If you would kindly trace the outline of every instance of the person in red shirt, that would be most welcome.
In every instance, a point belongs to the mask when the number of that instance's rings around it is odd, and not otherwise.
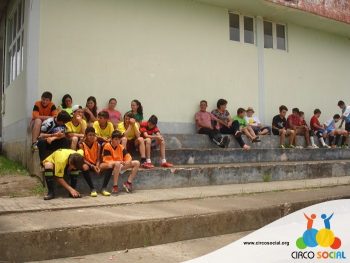
[[[36,101],[33,108],[32,115],[32,150],[38,150],[37,146],[38,136],[40,135],[40,131],[41,127],[43,121],[51,117],[56,117],[57,115],[57,111],[56,107],[52,102],[52,93],[51,93],[47,91],[42,94],[41,99],[40,101]]]
[[[327,133],[322,125],[320,124],[319,119],[321,112],[319,109],[315,109],[314,112],[314,114],[311,119],[310,122],[311,131],[313,131],[313,134],[316,134],[323,148],[330,148],[330,146],[325,143],[325,140],[327,136]],[[302,114],[302,112],[299,113]]]
[[[303,125],[300,118],[299,113],[300,112],[298,108],[293,108],[292,110],[292,114],[288,116],[287,121],[287,125],[290,129],[294,130],[296,135],[303,135],[305,138],[306,144],[308,148],[312,148],[310,141],[309,128],[307,125]],[[296,137],[295,135],[293,145],[296,146]],[[299,146],[295,148],[302,148],[302,146]]]
[[[142,137],[144,138],[146,150],[146,161],[148,164],[153,166],[151,163],[151,151],[152,141],[160,146],[161,164],[162,167],[171,167],[174,165],[166,161],[165,154],[165,142],[163,137],[161,136],[160,131],[157,126],[158,118],[154,115],[152,115],[147,122],[141,122],[140,127],[140,132]]]

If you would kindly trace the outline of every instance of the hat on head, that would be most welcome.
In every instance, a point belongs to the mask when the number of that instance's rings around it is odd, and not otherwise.
[[[248,111],[246,112],[250,111],[254,113],[254,109],[252,107],[248,107],[246,111]]]
[[[72,105],[72,111],[73,113],[78,110],[83,108],[81,107],[83,106],[78,105],[74,105],[73,107]]]

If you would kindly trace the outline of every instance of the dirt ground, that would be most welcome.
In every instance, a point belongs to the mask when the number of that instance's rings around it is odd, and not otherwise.
[[[37,177],[26,176],[22,175],[1,175],[0,178],[0,197],[17,197],[30,196],[40,194],[42,193],[43,189],[42,183],[40,181]]]

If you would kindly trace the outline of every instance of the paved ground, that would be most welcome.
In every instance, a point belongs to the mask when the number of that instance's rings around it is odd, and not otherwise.
[[[91,255],[43,261],[40,261],[44,263],[76,263],[83,262],[81,263],[95,262],[97,263],[108,262],[129,263],[133,262],[138,263],[161,263],[168,262],[166,263],[180,262],[188,260],[204,255],[231,243],[241,238],[250,233],[251,232],[241,232],[232,234],[218,236],[206,238],[196,239],[160,245],[134,249],[95,254]]]
[[[139,190],[131,194],[122,193],[117,196],[105,197],[99,195],[96,199],[88,196],[79,199],[63,198],[58,198],[49,201],[45,201],[40,197],[35,196],[33,197],[9,198],[4,197],[0,199],[0,215],[3,214],[23,212],[31,212],[47,210],[56,210],[82,208],[94,207],[113,206],[158,202],[163,201],[171,201],[190,199],[197,199],[211,197],[222,197],[229,196],[252,193],[259,193],[275,191],[295,190],[309,188],[315,188],[344,185],[350,185],[350,176],[340,177],[314,179],[286,181],[280,181],[261,183],[237,184],[213,186],[182,188],[147,190]]]

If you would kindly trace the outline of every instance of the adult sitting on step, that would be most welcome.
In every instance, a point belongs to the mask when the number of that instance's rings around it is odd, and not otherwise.
[[[241,147],[245,150],[249,150],[251,148],[244,141],[241,135],[243,135],[242,134],[239,129],[240,129],[240,125],[238,121],[233,121],[231,117],[229,112],[226,110],[228,102],[224,99],[219,99],[217,102],[217,109],[213,110],[212,113],[217,119],[216,125],[218,125],[219,129],[219,131],[223,134],[232,134],[235,138]]]
[[[218,146],[223,148],[227,148],[230,141],[230,138],[227,136],[222,136],[218,130],[214,125],[213,127],[213,122],[219,120],[211,113],[206,111],[207,107],[207,101],[203,100],[200,103],[200,111],[198,111],[195,115],[195,119],[197,131],[200,134],[204,134],[208,135],[211,141]]]

